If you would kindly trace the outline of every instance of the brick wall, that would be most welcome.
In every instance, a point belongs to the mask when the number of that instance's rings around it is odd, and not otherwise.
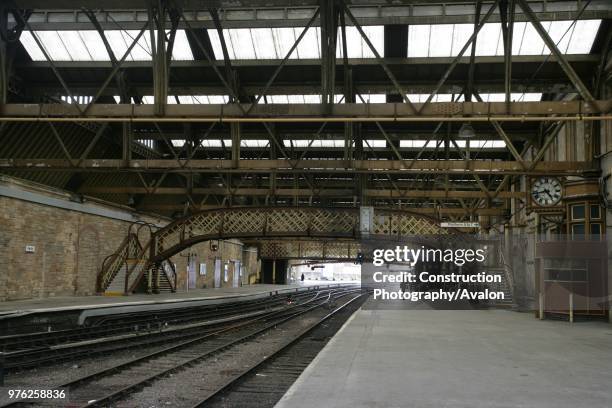
[[[76,211],[0,195],[0,301],[67,295],[91,295],[95,293],[96,278],[100,267],[105,257],[115,252],[128,230],[130,221]],[[223,276],[224,263],[228,263],[230,273],[236,261],[242,261],[244,247],[240,241],[220,242],[218,251],[212,252],[208,242],[200,243],[171,259],[177,266],[179,291],[186,288],[187,260],[193,258],[196,268],[196,287],[213,287],[215,257],[221,259]],[[5,185],[55,200],[70,200],[65,193],[28,184],[1,176],[0,185]],[[243,271],[243,277],[257,272],[258,262],[251,260]],[[142,215],[137,216],[144,221],[164,225],[169,220]],[[116,207],[100,207],[112,209],[115,214],[123,214],[129,219],[130,213]],[[222,287],[232,286],[233,274],[229,273],[227,282],[222,279]],[[206,263],[206,275],[199,275],[199,263]],[[26,246],[35,246],[35,253],[26,253]]]

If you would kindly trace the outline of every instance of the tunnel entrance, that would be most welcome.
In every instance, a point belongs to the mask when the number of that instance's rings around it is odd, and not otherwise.
[[[287,270],[288,260],[282,260],[262,259],[262,283],[274,284],[287,284]]]

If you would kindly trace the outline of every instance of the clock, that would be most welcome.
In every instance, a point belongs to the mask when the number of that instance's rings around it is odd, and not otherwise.
[[[536,180],[532,185],[531,194],[533,201],[540,206],[547,207],[553,206],[559,203],[561,199],[562,189],[561,182],[559,179],[554,177],[545,176]]]

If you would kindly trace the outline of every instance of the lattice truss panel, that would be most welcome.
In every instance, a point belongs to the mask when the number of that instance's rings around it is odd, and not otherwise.
[[[431,235],[448,234],[448,231],[429,219],[410,214],[405,214],[396,212],[391,213],[377,212],[374,217],[372,232],[376,235],[393,235],[397,236],[418,235]]]
[[[214,239],[226,237],[238,237],[295,236],[299,237],[322,236],[358,238],[360,229],[359,220],[359,210],[355,208],[337,209],[313,208],[301,208],[236,208],[202,212],[178,221],[155,233],[155,244],[154,253],[158,254],[181,245],[186,241],[199,237]],[[447,234],[446,230],[438,226],[435,221],[414,214],[376,210],[374,216],[372,233],[376,235],[391,235],[397,237],[408,235],[424,235]],[[342,251],[342,248],[334,249],[330,245],[330,252]]]
[[[356,258],[360,248],[360,244],[355,241],[317,241],[313,240],[293,241],[270,241],[266,240],[259,242],[260,251],[259,256],[263,258],[273,258],[280,259],[284,258],[295,259],[311,259],[315,260],[322,259],[343,259],[352,260]]]

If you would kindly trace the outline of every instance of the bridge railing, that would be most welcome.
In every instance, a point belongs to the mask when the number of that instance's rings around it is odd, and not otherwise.
[[[158,231],[153,236],[155,241],[152,247],[151,258],[156,260],[163,256],[170,255],[177,252],[176,248],[192,244],[194,239],[198,240],[241,237],[288,237],[292,236],[313,237],[321,236],[357,238],[359,234],[359,211],[353,208],[338,209],[304,208],[229,208],[224,210],[205,211],[177,221]]]

